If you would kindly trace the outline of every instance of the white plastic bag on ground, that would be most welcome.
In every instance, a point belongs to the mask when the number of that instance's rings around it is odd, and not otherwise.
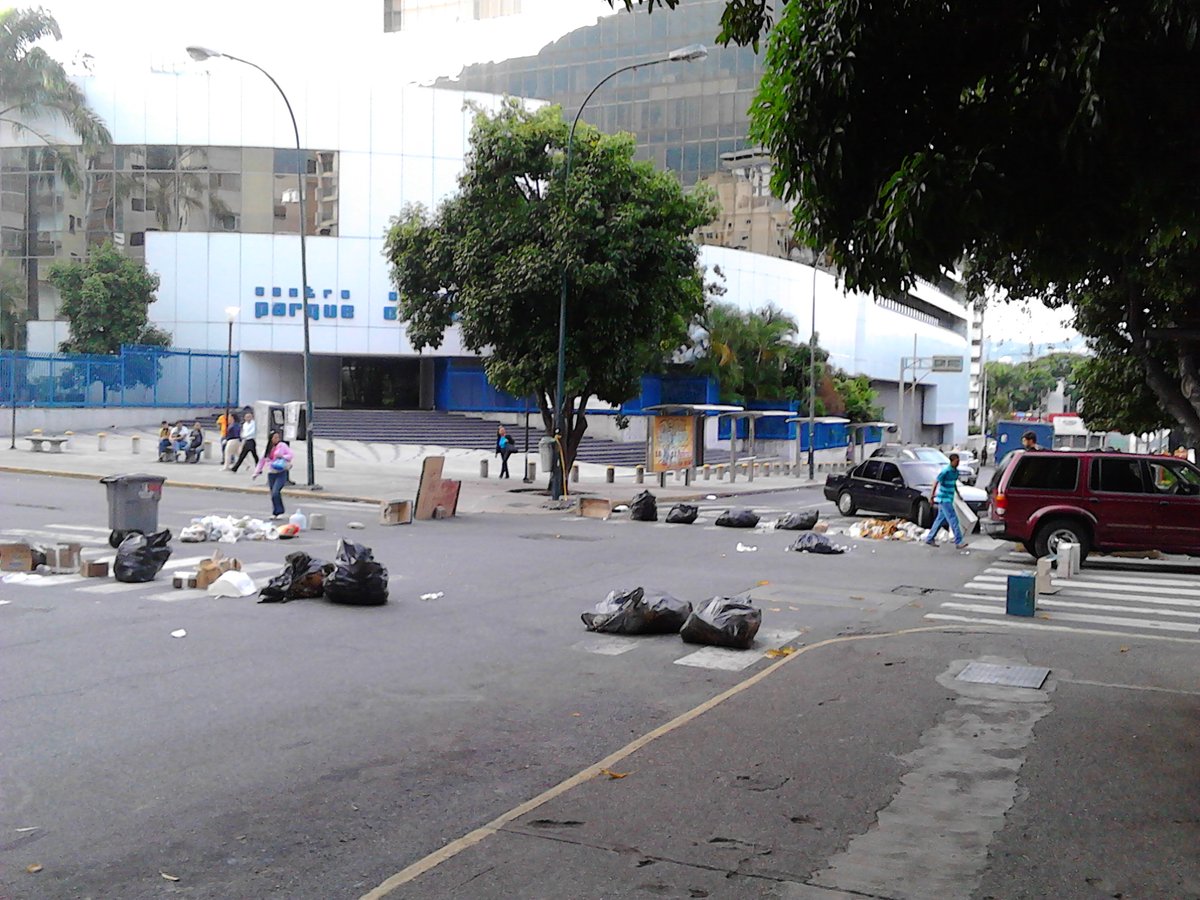
[[[241,571],[230,570],[224,573],[213,582],[207,589],[208,593],[213,596],[238,598],[252,596],[256,594],[258,590],[252,577]]]

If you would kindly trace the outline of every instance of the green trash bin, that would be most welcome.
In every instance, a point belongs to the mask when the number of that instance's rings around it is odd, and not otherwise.
[[[151,534],[158,530],[158,507],[161,500],[162,487],[166,479],[161,476],[145,474],[108,475],[99,481],[106,486],[108,505],[108,526],[111,530],[108,543],[115,548],[131,533]]]

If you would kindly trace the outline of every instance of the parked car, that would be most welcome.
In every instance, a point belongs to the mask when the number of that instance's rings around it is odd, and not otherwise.
[[[933,512],[929,499],[934,481],[945,464],[902,458],[895,459],[872,457],[847,473],[828,475],[824,490],[825,497],[835,502],[840,513],[851,516],[860,509],[882,514],[907,518],[925,529],[932,524]],[[959,485],[960,496],[981,519],[988,506],[987,493],[976,488]]]
[[[874,450],[871,458],[884,458],[930,462],[943,466],[949,463],[949,457],[936,447],[888,444]],[[960,483],[974,485],[978,476],[978,466],[973,457],[969,460],[962,455],[964,451],[955,451],[960,453],[959,471]]]
[[[998,484],[992,494],[983,529],[989,535],[1023,544],[1037,558],[1055,554],[1063,541],[1079,544],[1081,559],[1093,551],[1150,550],[1200,555],[1200,469],[1187,461],[1170,457],[1093,451],[1027,451],[1016,456],[1002,468]]]

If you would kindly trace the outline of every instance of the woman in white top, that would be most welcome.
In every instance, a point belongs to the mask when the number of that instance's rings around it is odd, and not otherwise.
[[[237,460],[232,467],[232,471],[237,472],[239,468],[248,455],[253,457],[256,467],[260,461],[256,446],[256,425],[253,413],[248,410],[244,416],[241,433],[242,448]]]

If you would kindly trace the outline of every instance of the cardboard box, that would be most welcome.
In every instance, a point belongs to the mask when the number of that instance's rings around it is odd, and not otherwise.
[[[314,513],[307,514],[308,522],[308,528],[313,531],[326,529],[326,517],[324,513]]]
[[[33,570],[33,558],[32,551],[29,545],[24,543],[0,543],[0,571],[11,572],[29,572]]]
[[[197,571],[176,571],[173,575],[173,588],[178,589],[196,589],[198,581],[198,575]]]
[[[380,502],[380,524],[389,525],[410,524],[413,519],[413,505],[411,501],[405,500],[390,500]]]
[[[242,567],[240,560],[233,558],[226,558],[219,551],[215,551],[213,556],[201,562],[196,573],[196,582],[193,586],[204,591],[223,574],[228,571],[240,571]]]
[[[76,573],[80,567],[80,560],[81,544],[72,542],[43,548],[46,556],[46,565],[55,574]]]
[[[105,561],[83,561],[80,566],[80,574],[89,578],[104,578],[108,577],[109,571],[109,563]]]

